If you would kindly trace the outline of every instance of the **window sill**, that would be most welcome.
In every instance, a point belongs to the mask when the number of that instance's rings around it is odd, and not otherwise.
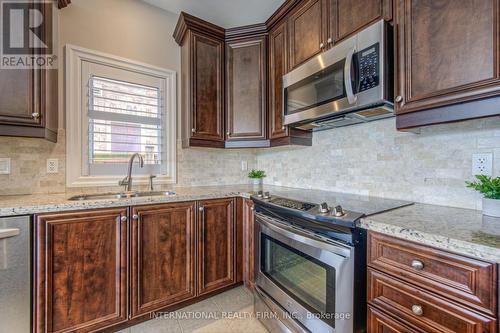
[[[119,187],[119,182],[126,176],[87,176],[85,177],[80,177],[74,180],[75,181],[68,182],[67,187],[110,187],[114,186]],[[158,176],[154,180],[154,185],[159,185],[176,184],[176,179],[172,177],[164,176]],[[134,185],[149,185],[149,176],[142,176],[132,176]]]

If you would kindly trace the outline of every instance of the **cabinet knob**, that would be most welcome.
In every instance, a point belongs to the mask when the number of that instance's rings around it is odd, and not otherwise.
[[[395,102],[399,103],[402,102],[403,99],[402,96],[398,95],[397,97],[396,95]]]
[[[36,113],[32,113],[32,118],[36,120],[40,118],[40,114],[35,112]]]
[[[138,220],[139,218],[138,214],[134,214],[133,217],[134,220]]]
[[[196,131],[195,127],[194,129],[193,127],[191,131],[193,132],[191,133],[193,133],[197,132]]]
[[[328,38],[327,43],[330,44],[334,41],[333,40],[330,36],[330,38]]]
[[[250,210],[253,211],[255,210],[255,207],[251,206],[253,207],[250,207]]]
[[[422,306],[418,305],[412,305],[412,313],[417,316],[422,316],[423,314],[423,310]]]
[[[285,130],[285,126],[282,126],[281,129],[284,130]]]
[[[201,212],[204,211],[204,207],[199,207],[199,211]]]
[[[320,48],[323,49],[324,48],[324,44],[322,41],[320,44]]]
[[[120,222],[126,222],[127,220],[127,216],[121,216],[120,220],[122,221]]]
[[[230,132],[226,132],[226,136],[230,136],[231,133]]]
[[[422,261],[417,260],[413,260],[411,263],[412,268],[414,268],[416,270],[422,270],[424,267],[424,265]]]

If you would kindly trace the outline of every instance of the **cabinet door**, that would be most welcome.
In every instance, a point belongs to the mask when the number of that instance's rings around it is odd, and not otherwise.
[[[195,265],[195,232],[194,228],[195,216],[195,203],[190,201],[185,203],[178,203],[132,207],[131,252],[131,292],[132,316],[135,317],[153,311],[157,311],[170,305],[195,297],[194,273]]]
[[[336,26],[335,41],[342,39],[358,31],[367,26],[371,23],[381,18],[385,15],[386,20],[392,18],[392,0],[333,0],[332,6],[336,11],[333,18],[335,21]]]
[[[35,242],[35,331],[40,332],[68,332],[72,331],[87,332],[98,330],[127,320],[127,232],[127,209],[111,209],[40,215],[36,217]]]
[[[224,141],[223,123],[224,93],[224,42],[220,40],[199,34],[193,32],[192,41],[192,60],[193,72],[192,83],[193,87],[192,104],[192,138],[196,139],[212,141]]]
[[[302,5],[294,12],[289,16],[290,42],[290,68],[293,69],[307,60],[320,53],[326,47],[327,33],[327,19],[326,0],[309,0]]]
[[[432,108],[500,94],[499,17],[499,0],[466,0],[462,1],[446,0],[437,1],[429,0],[398,0],[397,14],[398,38],[398,56],[399,60],[397,71],[399,86],[396,101],[396,113],[399,114]]]
[[[234,232],[234,199],[217,199],[215,200],[207,200],[199,202],[198,226],[198,294],[200,295],[208,293],[235,283],[235,249],[234,245],[235,241]]]
[[[274,139],[284,137],[288,135],[288,128],[283,125],[284,120],[283,111],[283,84],[282,77],[287,72],[288,58],[287,25],[283,23],[270,32],[269,39],[269,123],[270,131],[269,135],[270,139]]]
[[[248,288],[253,289],[255,280],[254,269],[254,222],[255,218],[254,213],[254,205],[253,201],[248,199],[244,199],[243,204],[243,217],[244,239],[244,249],[243,253],[244,257],[243,259],[244,269],[244,283]]]
[[[266,138],[265,122],[266,116],[266,68],[265,64],[266,50],[266,36],[250,39],[228,42],[226,46],[227,71],[226,80],[227,93],[226,134],[226,140],[257,140]]]
[[[2,91],[2,97],[0,100],[0,123],[5,124],[22,125],[39,126],[41,117],[37,117],[35,113],[39,111],[32,98],[38,94],[39,86],[35,85],[36,79],[35,75],[36,71],[27,69],[23,70],[0,69],[0,91]]]

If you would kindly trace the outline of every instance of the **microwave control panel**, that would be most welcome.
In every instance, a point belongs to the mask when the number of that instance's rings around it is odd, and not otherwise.
[[[377,43],[357,53],[359,68],[359,81],[358,92],[362,92],[375,87],[379,85],[380,77],[380,61],[379,44]]]

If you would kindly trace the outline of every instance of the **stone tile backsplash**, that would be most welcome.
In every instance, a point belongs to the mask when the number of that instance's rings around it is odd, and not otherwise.
[[[442,205],[480,209],[482,196],[464,187],[464,181],[471,178],[472,153],[490,152],[494,154],[494,174],[500,177],[500,117],[422,128],[420,134],[396,132],[394,119],[390,119],[314,133],[313,147],[286,147],[252,150],[229,150],[202,148],[178,149],[177,177],[179,186],[188,186],[248,184],[247,171],[241,171],[241,161],[247,161],[248,169],[257,168],[264,169],[269,176],[264,180],[266,184],[344,192],[378,196]],[[65,188],[65,139],[64,130],[60,130],[58,144],[36,139],[0,137],[0,157],[11,157],[11,175],[0,175],[1,194],[60,193],[71,193],[115,191],[120,188]],[[46,174],[46,162],[47,158],[59,158],[59,174]]]
[[[492,152],[494,156],[494,174],[500,177],[500,118],[491,118],[422,128],[420,134],[397,132],[395,128],[395,118],[314,133],[312,147],[294,148],[276,148],[259,151],[257,161],[259,168],[266,170],[268,177],[264,180],[267,184],[345,192],[393,198],[432,204],[481,209],[481,196],[471,190],[465,188],[464,181],[472,178],[472,153]]]

